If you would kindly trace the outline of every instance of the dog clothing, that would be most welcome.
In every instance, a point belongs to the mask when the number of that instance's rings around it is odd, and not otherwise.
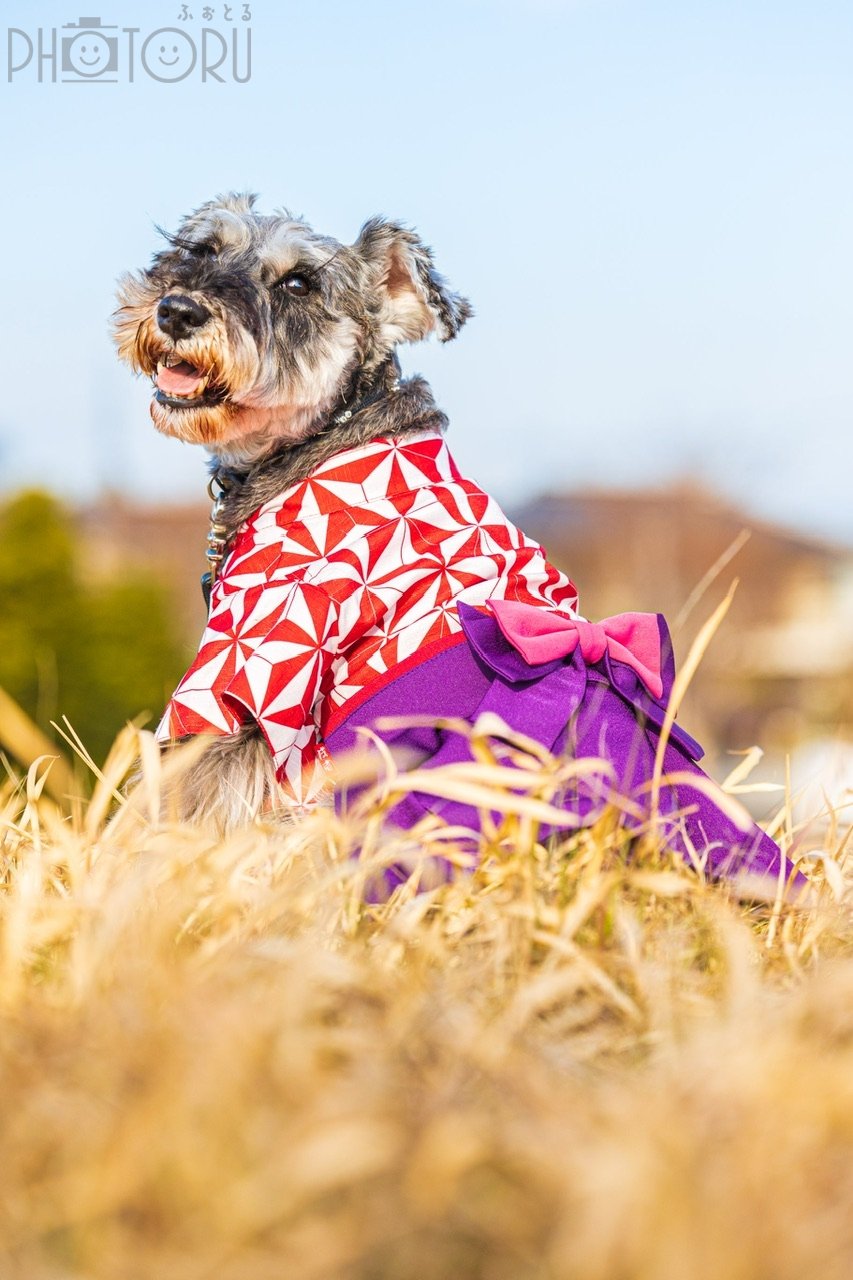
[[[549,563],[542,548],[511,524],[495,501],[459,472],[439,431],[383,438],[338,453],[250,516],[239,529],[213,588],[210,613],[197,656],[175,691],[157,732],[162,741],[203,733],[230,734],[254,720],[273,754],[278,780],[297,806],[313,802],[326,781],[325,761],[357,742],[357,730],[387,716],[461,717],[470,723],[486,710],[556,753],[603,759],[606,768],[567,791],[563,805],[578,825],[591,821],[614,794],[630,797],[634,821],[641,824],[674,670],[666,623],[657,615],[625,615],[594,625],[577,614],[577,593],[571,580]],[[777,845],[754,825],[744,830],[712,799],[711,785],[697,765],[702,750],[679,726],[673,726],[664,757],[664,774],[679,774],[679,784],[662,786],[658,809],[675,847],[704,859],[712,872],[785,873]],[[466,737],[448,730],[410,726],[382,732],[383,738],[424,768],[470,758]],[[457,803],[412,794],[389,811],[390,822],[407,829],[429,811],[455,824],[477,829],[478,811]]]

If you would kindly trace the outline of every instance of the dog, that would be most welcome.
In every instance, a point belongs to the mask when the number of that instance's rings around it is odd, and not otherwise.
[[[704,856],[710,869],[777,873],[781,856],[775,844],[754,826],[740,828],[707,796],[699,746],[680,727],[665,725],[670,739],[660,746],[674,670],[664,621],[656,616],[630,614],[592,624],[578,614],[576,587],[473,481],[461,475],[444,441],[447,422],[422,377],[401,378],[396,348],[428,338],[454,339],[473,313],[468,300],[451,290],[419,235],[400,223],[374,216],[350,245],[321,234],[286,211],[259,213],[254,196],[232,193],[207,202],[186,217],[146,269],[121,278],[113,331],[120,359],[154,381],[150,414],[158,431],[209,451],[215,500],[209,539],[210,614],[198,655],[175,692],[157,734],[165,744],[203,733],[211,738],[182,788],[180,816],[226,830],[264,815],[292,816],[329,793],[334,756],[354,745],[358,730],[404,710],[420,721],[387,739],[428,768],[467,757],[464,737],[439,727],[443,716],[472,722],[488,710],[547,749],[602,759],[602,776],[571,796],[572,822],[591,822],[615,792],[647,792],[661,753],[666,770],[703,778],[688,804],[683,783],[655,795],[685,856]],[[476,827],[476,811],[414,794],[393,809],[394,824],[411,828],[426,811]]]

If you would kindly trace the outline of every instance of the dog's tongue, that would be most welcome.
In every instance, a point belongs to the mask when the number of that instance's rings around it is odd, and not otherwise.
[[[161,366],[158,371],[156,380],[158,388],[168,394],[175,394],[185,396],[190,396],[201,387],[204,380],[203,376],[195,366],[185,360],[171,367]]]

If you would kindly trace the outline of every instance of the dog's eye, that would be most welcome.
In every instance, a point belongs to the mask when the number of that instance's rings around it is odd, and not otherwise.
[[[310,291],[310,285],[308,280],[305,276],[294,273],[282,278],[278,283],[288,294],[295,296],[306,296]]]

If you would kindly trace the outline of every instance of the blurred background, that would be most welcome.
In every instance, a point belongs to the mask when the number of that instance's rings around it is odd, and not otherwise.
[[[586,616],[639,608],[668,613],[682,661],[699,627],[738,577],[733,608],[710,647],[681,717],[726,771],[728,752],[760,743],[767,752],[760,776],[810,785],[838,797],[853,777],[853,384],[849,351],[853,315],[852,8],[843,0],[459,0],[217,4],[114,0],[84,14],[57,0],[5,0],[0,125],[7,179],[0,214],[4,306],[0,311],[4,392],[0,416],[0,687],[45,729],[66,714],[97,759],[127,716],[156,716],[194,651],[205,617],[199,588],[207,510],[204,452],[157,436],[147,416],[149,389],[116,363],[106,330],[116,276],[148,261],[163,226],[224,189],[257,190],[263,210],[283,205],[348,242],[372,213],[405,219],[433,246],[439,267],[474,303],[477,315],[454,344],[402,349],[404,370],[424,372],[451,419],[451,445],[462,468],[490,491],[575,579]]]

